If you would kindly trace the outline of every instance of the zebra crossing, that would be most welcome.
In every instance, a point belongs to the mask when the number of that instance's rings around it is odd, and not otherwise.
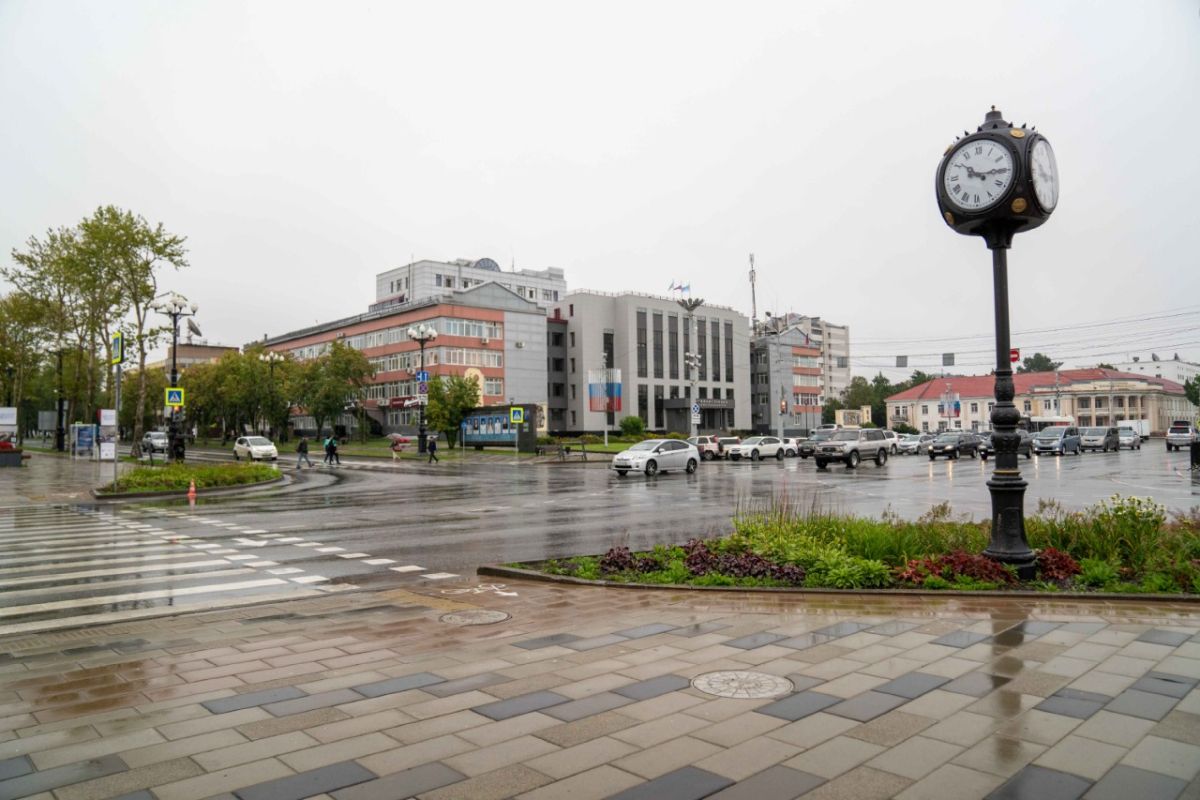
[[[391,566],[397,561],[318,542],[173,509],[159,509],[38,506],[0,511],[0,636],[33,633],[79,626],[310,597],[359,588],[348,580],[357,571],[386,569],[431,581],[459,576],[449,573],[433,573],[418,565]]]

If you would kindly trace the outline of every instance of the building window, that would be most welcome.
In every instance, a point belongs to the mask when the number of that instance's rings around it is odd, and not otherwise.
[[[570,394],[572,400],[576,399],[576,384],[572,383],[570,386]]]
[[[685,358],[691,351],[691,333],[689,321],[685,319],[683,329],[683,350]],[[685,380],[691,380],[691,368],[685,360],[683,376]]]
[[[733,356],[733,326],[732,322],[728,321],[724,323],[725,349],[725,381],[731,383],[734,381]]]
[[[574,306],[573,304],[569,304],[569,316],[572,317],[574,316]]]
[[[503,396],[504,392],[504,381],[500,378],[485,378],[483,391],[485,395],[494,396]]]
[[[715,319],[710,322],[711,340],[711,365],[710,378],[713,382],[721,380],[720,360],[720,321]]]
[[[678,329],[679,318],[675,315],[668,316],[668,352],[669,378],[674,380],[679,378],[679,354]]]
[[[561,347],[563,344],[563,333],[551,333],[551,345],[555,347]]]
[[[643,378],[648,377],[648,371],[647,360],[648,356],[647,349],[647,322],[645,310],[640,310],[636,312],[636,335],[637,357],[637,377]],[[643,415],[643,420],[647,419]]]
[[[577,424],[576,411],[573,410],[570,412],[571,416],[571,425],[573,429]]]
[[[704,318],[696,318],[696,343],[699,360],[699,367],[697,371],[697,380],[704,380],[708,360],[707,355],[707,349],[706,322]]]
[[[1023,409],[1026,413],[1030,413],[1032,409],[1032,402],[1029,400],[1023,400]]]
[[[571,331],[569,335],[569,339],[570,347],[573,348],[576,346],[576,339],[575,332]]]
[[[565,369],[565,360],[561,358],[553,358],[552,361],[552,371],[557,372],[563,372]]]
[[[665,428],[666,424],[664,413],[664,387],[657,384],[654,388],[654,405],[655,427],[660,428]]]
[[[563,397],[563,384],[556,383],[552,385],[552,395],[555,397]]]
[[[648,392],[648,387],[644,384],[638,384],[638,415],[649,427],[649,415]]]
[[[654,311],[652,315],[653,368],[653,376],[660,379],[664,377],[663,322],[663,316],[661,312]]]
[[[922,405],[921,408],[921,412],[922,416],[927,416],[928,414],[928,405]],[[927,428],[927,423],[926,425],[926,430]]]
[[[970,405],[970,409],[971,413],[977,413],[978,411],[978,403],[973,401]]]
[[[572,357],[570,360],[570,371],[573,375],[576,371],[576,359]]]

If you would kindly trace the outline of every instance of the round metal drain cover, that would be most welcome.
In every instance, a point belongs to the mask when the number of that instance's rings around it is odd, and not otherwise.
[[[705,693],[721,697],[744,699],[757,699],[768,698],[790,693],[795,688],[791,681],[783,677],[752,671],[718,671],[700,675],[692,680],[693,687]]]
[[[459,625],[484,625],[497,623],[509,619],[510,615],[502,611],[479,609],[448,613],[443,615],[439,619],[445,623]]]

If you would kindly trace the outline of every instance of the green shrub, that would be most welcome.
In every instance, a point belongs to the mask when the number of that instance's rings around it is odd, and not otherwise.
[[[197,489],[254,484],[276,479],[280,473],[274,466],[258,463],[230,463],[208,464],[171,463],[160,467],[138,467],[120,476],[115,491],[111,483],[100,490],[105,493],[116,491],[121,493],[170,492],[186,491],[194,479]]]
[[[689,437],[687,434],[676,432],[667,432],[662,438],[677,440],[685,440]]]
[[[1084,558],[1080,563],[1082,571],[1077,580],[1085,586],[1096,587],[1106,587],[1117,582],[1120,576],[1118,568],[1106,561],[1098,559]]]
[[[620,429],[623,435],[627,437],[641,437],[645,432],[645,421],[638,416],[629,416],[622,419],[620,425]]]
[[[805,586],[812,587],[848,589],[879,588],[891,585],[892,580],[890,571],[886,565],[878,561],[856,557],[835,549],[829,549],[814,561],[811,566],[806,566]]]

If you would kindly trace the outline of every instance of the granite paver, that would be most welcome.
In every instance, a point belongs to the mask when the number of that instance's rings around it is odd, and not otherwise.
[[[312,599],[0,639],[0,796],[53,794],[61,800],[99,800],[125,795],[159,800],[332,798],[342,800],[555,797],[774,797],[935,797],[939,786],[953,786],[955,798],[1020,795],[1167,798],[1200,778],[1200,605],[1127,601],[873,597],[623,590],[520,583],[514,596],[442,596],[440,590],[348,592]],[[691,678],[716,670],[758,670],[794,681],[793,693],[755,700],[714,697],[691,687]],[[502,609],[512,616],[498,625],[455,627],[438,621],[446,606]]]

